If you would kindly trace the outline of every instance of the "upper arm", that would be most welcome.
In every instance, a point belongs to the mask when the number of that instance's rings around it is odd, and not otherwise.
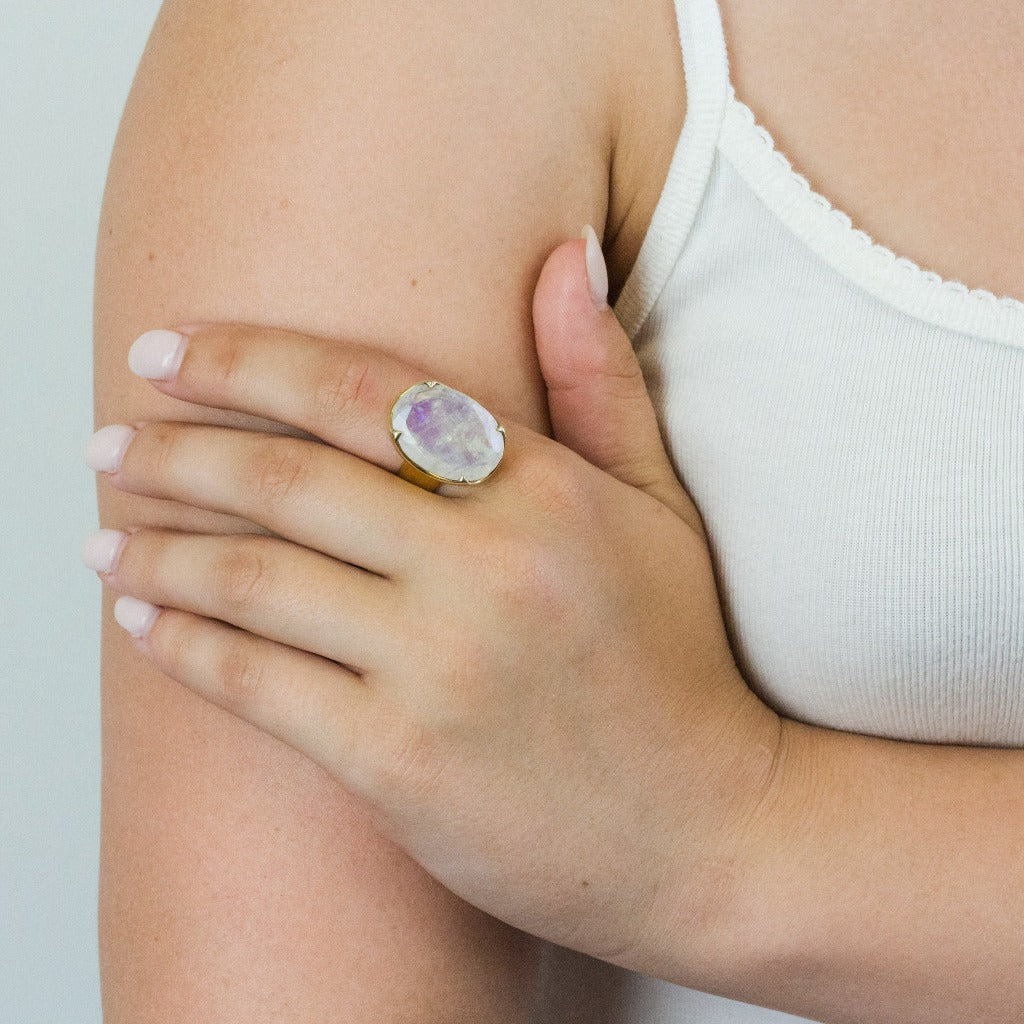
[[[98,244],[95,315],[95,424],[178,417],[252,426],[248,417],[189,406],[163,395],[127,371],[126,349],[142,330],[192,321],[239,320],[370,342],[460,386],[487,405],[539,430],[548,429],[545,393],[534,355],[530,309],[535,278],[549,251],[590,221],[600,233],[607,214],[613,107],[612,20],[599,4],[530,2],[518,4],[381,4],[375,0],[254,0],[246,5],[170,0],[161,13],[134,83],[111,162]],[[107,1021],[508,1019],[526,1011],[532,956],[531,942],[456,899],[373,831],[363,809],[314,763],[166,678],[141,657],[112,619],[110,594],[104,602],[102,661],[103,779],[100,918],[104,1001]],[[255,527],[236,519],[113,490],[99,479],[100,525],[119,528],[148,524],[232,532]]]

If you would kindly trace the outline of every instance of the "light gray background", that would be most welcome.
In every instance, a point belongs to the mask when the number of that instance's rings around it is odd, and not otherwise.
[[[80,563],[80,543],[98,526],[93,476],[81,453],[92,430],[92,288],[95,239],[107,163],[132,77],[159,6],[158,0],[92,0],[84,4],[53,0],[0,0],[0,482],[0,577],[0,959],[0,1022],[7,1024],[100,1024],[96,926],[100,777],[99,682],[99,580]]]

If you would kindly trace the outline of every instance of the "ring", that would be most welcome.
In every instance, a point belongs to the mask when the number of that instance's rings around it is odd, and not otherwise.
[[[492,414],[467,394],[436,381],[425,381],[412,385],[396,398],[389,411],[389,427],[393,441],[403,460],[398,476],[429,491],[435,491],[443,484],[479,484],[493,473],[502,458],[505,448],[505,431]]]

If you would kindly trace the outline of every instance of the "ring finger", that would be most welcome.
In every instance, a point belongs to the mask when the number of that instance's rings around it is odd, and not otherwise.
[[[89,465],[107,473],[113,486],[133,493],[169,499],[247,519],[287,539],[387,577],[413,564],[426,549],[442,507],[449,523],[459,513],[454,503],[439,503],[434,496],[357,457],[314,441],[218,426],[157,421],[135,428],[118,424],[101,428],[89,443],[94,450],[101,443],[115,454],[94,456]]]

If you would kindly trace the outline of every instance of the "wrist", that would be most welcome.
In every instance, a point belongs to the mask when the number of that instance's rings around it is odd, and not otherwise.
[[[838,792],[843,769],[829,760],[829,748],[821,746],[825,730],[777,715],[777,745],[744,814],[737,821],[728,847],[729,885],[713,908],[714,918],[706,933],[706,954],[700,988],[757,1005],[774,1005],[784,988],[781,978],[798,979],[807,968],[806,956],[814,944],[812,922],[826,918],[830,909],[816,869],[818,858],[830,855],[820,842],[829,830],[823,828],[822,801],[825,794]]]
[[[689,802],[675,829],[676,839],[667,853],[659,896],[646,922],[641,942],[620,965],[692,988],[721,992],[736,977],[734,955],[742,940],[751,887],[766,836],[775,834],[778,819],[790,798],[790,766],[799,761],[800,725],[778,715],[754,694],[734,667],[718,693],[736,693],[734,710],[722,713],[707,759],[706,798],[701,807]]]

